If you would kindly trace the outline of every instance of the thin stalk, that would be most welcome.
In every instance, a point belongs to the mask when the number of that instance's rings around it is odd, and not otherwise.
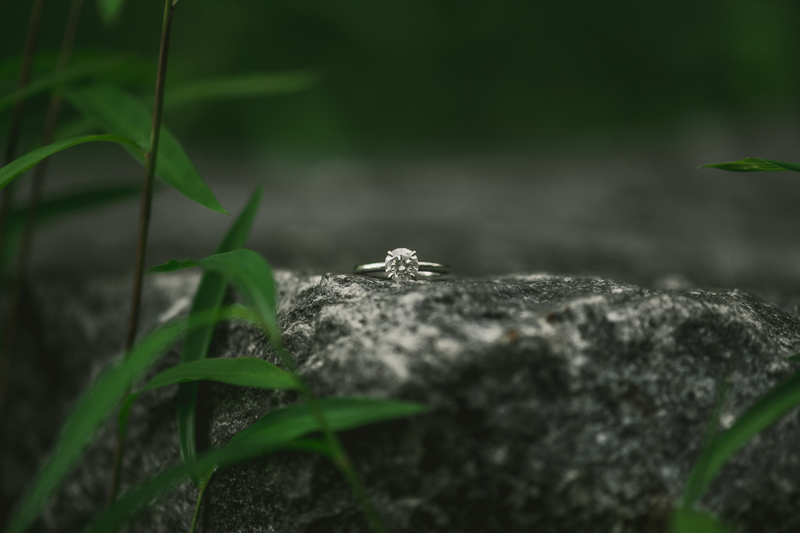
[[[161,39],[152,126],[149,148],[145,156],[144,171],[139,223],[137,249],[130,319],[125,344],[125,353],[129,352],[135,341],[139,320],[147,243],[152,206],[153,184],[156,169],[162,116],[165,84],[173,15],[178,0],[166,0],[165,5]],[[112,474],[108,496],[108,503],[113,502],[119,489],[122,461],[124,453],[125,435],[118,430],[112,469]]]
[[[387,533],[387,530],[377,510],[372,503],[354,469],[348,455],[336,433],[332,430],[319,405],[316,397],[297,371],[297,366],[280,338],[271,339],[272,346],[284,364],[298,379],[300,383],[300,390],[301,395],[308,406],[322,431],[323,437],[331,453],[331,459],[336,467],[340,470],[361,508],[371,528],[374,533]]]
[[[28,27],[18,84],[18,90],[23,91],[29,83],[31,76],[41,23],[44,0],[34,0]],[[15,103],[4,153],[4,165],[10,163],[16,156],[24,111],[25,98],[20,96]],[[5,187],[0,194],[0,252],[6,248],[8,218],[12,205],[14,187],[12,182]],[[9,348],[4,347],[0,351],[0,421],[4,412],[11,367],[11,357]],[[0,262],[0,287],[4,280],[3,266]]]
[[[198,524],[202,500],[205,492],[206,487],[205,485],[199,489],[197,500],[189,533],[196,533],[196,529]]]
[[[13,357],[19,323],[21,301],[28,269],[28,265],[37,215],[37,209],[40,202],[48,162],[47,158],[35,168],[32,182],[27,215],[20,248],[18,254],[9,307],[9,314],[6,325],[4,344],[0,348],[2,360],[10,362]],[[69,65],[83,6],[85,0],[73,0],[68,18],[56,68],[56,74],[63,72]],[[43,128],[40,146],[45,146],[52,143],[58,121],[58,117],[62,101],[63,87],[58,84],[51,95]],[[6,387],[0,385],[0,420],[2,417],[3,407],[5,403]]]

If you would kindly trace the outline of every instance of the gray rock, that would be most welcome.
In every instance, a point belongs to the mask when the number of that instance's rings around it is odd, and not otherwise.
[[[344,275],[309,276],[280,272],[281,318],[286,341],[318,395],[362,395],[418,401],[430,406],[430,414],[344,433],[343,440],[391,532],[663,531],[671,504],[679,497],[697,453],[720,379],[729,375],[733,386],[720,415],[722,425],[729,425],[750,403],[794,370],[785,357],[800,348],[800,319],[753,296],[739,291],[652,290],[601,279],[530,275],[509,276],[481,281],[456,280],[397,283]],[[23,454],[14,439],[4,438],[3,465],[16,465],[14,482],[6,481],[5,495],[17,493],[52,438],[52,431],[76,390],[113,355],[126,317],[127,285],[111,279],[79,285],[39,281],[33,295],[35,315],[47,337],[31,337],[31,356],[17,359],[21,390],[45,357],[59,362],[62,375],[46,395],[18,395],[7,426],[36,446]],[[339,475],[324,459],[289,453],[215,474],[203,505],[202,532],[360,532],[368,529]],[[742,530],[796,531],[800,526],[796,505],[800,499],[800,421],[795,411],[736,454],[701,503]],[[175,387],[144,395],[133,411],[124,482],[129,487],[179,459],[174,415]],[[73,531],[100,507],[108,474],[114,429],[108,426],[37,526],[39,531]],[[271,408],[297,400],[290,394],[203,384],[200,411],[208,421],[202,432],[210,446],[220,446]],[[188,482],[138,519],[130,531],[169,532],[188,530],[196,492]],[[196,276],[176,274],[150,279],[146,325],[187,311]],[[260,333],[242,324],[220,325],[212,350],[217,357],[256,356],[277,362]],[[177,350],[172,350],[158,368],[177,362]]]

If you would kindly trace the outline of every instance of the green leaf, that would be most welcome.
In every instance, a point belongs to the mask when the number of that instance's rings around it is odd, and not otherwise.
[[[333,431],[353,429],[374,423],[406,417],[425,412],[426,407],[420,404],[399,401],[357,397],[331,397],[317,400],[317,405]],[[312,432],[321,431],[318,422],[308,404],[304,403],[276,410],[263,417],[247,428],[235,435],[227,447],[234,447],[248,442],[252,439],[262,444],[277,444],[290,441]],[[221,459],[220,464],[226,464]]]
[[[72,192],[45,199],[38,206],[36,219],[37,225],[42,225],[68,215],[115,202],[138,196],[141,191],[139,187],[119,186],[115,187],[103,187],[77,192]],[[8,221],[8,231],[4,249],[0,251],[0,265],[6,265],[19,245],[19,241],[27,216],[28,208],[18,208],[11,211]]]
[[[60,84],[75,80],[98,72],[118,66],[125,62],[125,58],[119,57],[99,60],[79,63],[62,70],[56,73],[41,78],[35,79],[23,89],[19,90],[0,98],[0,111],[14,104],[20,99],[26,98]]]
[[[256,252],[246,249],[240,249],[229,252],[214,255],[198,261],[185,261],[181,262],[174,260],[151,270],[151,272],[166,272],[197,265],[229,277],[234,286],[248,299],[262,320],[262,325],[270,336],[278,336],[279,332],[277,324],[276,305],[276,288],[271,268],[265,259]]]
[[[123,398],[130,383],[157,359],[172,344],[176,341],[185,329],[186,321],[181,321],[163,327],[148,335],[135,345],[124,361],[108,369],[81,395],[67,419],[51,453],[42,465],[21,499],[16,510],[9,523],[6,533],[20,533],[29,527],[48,499],[60,485],[76,464],[83,450],[93,437],[102,423],[110,416]]]
[[[140,394],[136,393],[137,394],[130,394],[124,399],[119,411],[118,418],[118,431],[120,435],[120,439],[124,442],[126,441],[128,423],[130,411]]]
[[[116,22],[119,17],[125,0],[97,0],[98,6],[101,16],[101,17],[106,24],[110,24]]]
[[[173,259],[166,263],[152,268],[147,273],[167,273],[186,268],[197,267],[200,263],[199,261],[191,260],[180,261]]]
[[[184,462],[191,463],[196,459],[196,442],[195,425],[197,383],[190,383],[179,387],[177,406],[177,420],[181,453]],[[217,248],[216,252],[221,253],[240,248],[245,245],[263,193],[263,186],[258,186],[247,204]],[[190,318],[201,313],[220,309],[228,284],[224,277],[214,272],[205,271],[195,295]],[[181,362],[186,363],[204,359],[207,355],[214,329],[212,324],[204,327],[194,328],[188,332],[184,340],[181,356]],[[211,473],[193,472],[192,478],[198,488],[210,477]]]
[[[706,513],[684,508],[678,508],[673,513],[671,517],[671,533],[728,533],[729,529],[713,516]]]
[[[701,168],[714,168],[724,170],[742,172],[781,171],[791,171],[800,172],[800,164],[784,162],[774,160],[757,158],[747,158],[736,161],[711,164],[700,167]]]
[[[97,123],[109,133],[126,136],[135,140],[142,146],[148,146],[152,121],[152,114],[136,100],[112,86],[104,84],[97,84],[76,90],[72,89],[65,92],[66,98],[84,115]],[[159,178],[185,196],[200,205],[217,212],[227,213],[202,178],[176,138],[166,128],[162,126],[156,172]],[[138,161],[144,162],[144,152],[130,152]]]
[[[32,151],[13,161],[0,169],[0,189],[4,188],[9,183],[17,177],[25,173],[46,158],[65,149],[81,144],[91,142],[115,142],[141,154],[143,149],[134,141],[129,138],[116,135],[92,135],[69,139],[51,144]]]
[[[262,321],[257,313],[251,309],[240,304],[232,304],[225,307],[220,313],[220,320],[230,320],[244,322],[254,326],[261,327]]]
[[[718,434],[719,428],[720,413],[730,386],[727,374],[717,386],[717,393],[714,407],[708,419],[700,453],[691,472],[682,497],[682,506],[689,509],[702,495],[705,489],[704,481],[709,467],[714,447],[714,442]]]
[[[267,414],[253,425],[239,433],[222,449],[210,452],[198,458],[197,467],[205,471],[232,466],[274,452],[292,448],[328,454],[327,448],[322,442],[300,438],[320,430],[315,417],[305,404],[278,409]],[[327,398],[318,401],[320,409],[334,431],[352,429],[379,422],[397,419],[421,413],[426,410],[425,406],[413,403],[365,398]],[[186,464],[168,469],[149,482],[132,489],[122,496],[102,515],[90,524],[85,533],[101,533],[115,531],[138,510],[164,492],[184,482],[190,471]]]
[[[291,93],[309,89],[318,83],[318,76],[311,71],[304,71],[276,74],[255,74],[202,81],[184,85],[174,89],[166,89],[164,106],[178,106],[210,100],[229,99],[236,99]]]
[[[114,533],[128,520],[152,501],[164,493],[182,484],[188,476],[189,472],[188,465],[180,464],[164,471],[149,481],[132,488],[115,501],[108,509],[93,520],[83,533]],[[249,449],[243,449],[237,450],[238,462],[245,462],[252,459],[281,451],[303,451],[327,455],[327,447],[317,439],[308,438],[295,441],[279,446],[260,446],[256,443]],[[232,463],[234,459],[222,449],[205,454],[198,459],[198,465],[209,471],[213,471],[217,460],[221,455],[226,455],[230,458]]]
[[[800,404],[800,371],[771,390],[740,416],[730,428],[720,433],[714,440],[710,448],[708,458],[698,482],[696,492],[698,497],[710,484],[730,457],[749,441],[753,437],[777,421],[790,410]],[[692,476],[696,475],[693,469]]]
[[[787,360],[790,362],[795,363],[800,363],[800,353],[790,356]]]
[[[231,359],[205,359],[184,363],[164,371],[154,377],[145,384],[141,390],[151,390],[165,386],[203,380],[224,383],[244,387],[251,387],[269,389],[297,389],[299,385],[297,378],[266,361],[253,357],[239,357]]]
[[[37,223],[43,223],[58,219],[63,216],[120,201],[138,197],[141,193],[141,188],[137,186],[101,186],[74,192],[68,192],[44,199],[38,206],[36,211]],[[28,207],[14,209],[8,216],[9,231],[21,228],[27,217]]]

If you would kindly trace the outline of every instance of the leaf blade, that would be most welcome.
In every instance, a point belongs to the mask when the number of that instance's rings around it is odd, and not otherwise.
[[[172,107],[211,100],[230,99],[264,96],[291,93],[309,89],[318,83],[318,76],[309,70],[281,73],[265,73],[205,80],[188,84],[166,91],[164,106]]]
[[[88,118],[98,124],[109,133],[126,136],[135,140],[142,146],[148,145],[152,120],[152,114],[137,101],[114,87],[106,84],[96,84],[91,86],[66,91],[65,95],[72,105]],[[167,128],[162,126],[156,168],[156,175],[167,184],[194,202],[213,211],[228,214],[203,179],[176,138]],[[144,161],[144,153],[132,152],[133,156],[140,162]]]
[[[103,421],[109,417],[122,399],[129,383],[161,355],[166,348],[178,339],[186,324],[182,321],[161,328],[143,338],[131,351],[124,362],[109,369],[82,394],[62,428],[53,452],[42,465],[21,499],[8,525],[7,533],[21,533],[31,524],[50,496],[74,467],[81,453]]]
[[[197,383],[190,383],[179,387],[177,406],[177,420],[181,453],[184,462],[193,463],[196,457],[196,407]],[[258,186],[250,199],[217,248],[217,252],[220,253],[243,247],[246,243],[252,224],[261,201],[264,186]],[[224,276],[214,272],[204,271],[193,301],[190,317],[202,313],[220,309],[228,284]],[[195,328],[188,331],[185,337],[181,354],[181,362],[185,363],[205,359],[215,328],[211,325],[203,327]],[[198,487],[211,476],[211,472],[205,473],[193,471],[192,479]]]
[[[65,149],[89,142],[114,142],[127,147],[135,151],[140,151],[143,149],[135,141],[129,138],[122,136],[110,134],[103,135],[90,135],[59,141],[32,151],[16,159],[0,169],[0,189],[4,188],[9,183],[32,168],[43,160]]]
[[[699,487],[704,490],[710,485],[729,458],[748,442],[753,437],[774,423],[790,410],[800,404],[800,372],[799,371],[768,392],[742,414],[731,427],[719,434],[713,441],[702,479],[702,483],[698,483]]]
[[[88,61],[72,65],[60,71],[34,80],[22,89],[17,90],[0,98],[0,111],[14,105],[16,101],[26,98],[48,89],[57,85],[76,80],[92,74],[118,66],[125,62],[125,58],[119,57],[114,58],[93,61]]]
[[[319,430],[315,418],[306,405],[297,405],[274,410],[263,417],[255,424],[261,423],[261,431],[249,431],[250,427],[239,433],[223,448],[208,453],[198,459],[198,466],[206,471],[232,466],[271,453],[296,446],[301,449],[321,453],[329,452],[323,442],[301,438]],[[357,422],[362,421],[361,425],[391,420],[424,412],[426,408],[418,404],[367,398],[330,398],[319,401],[320,406],[332,429],[338,431],[360,427]],[[114,531],[140,508],[160,494],[182,483],[190,473],[186,465],[179,465],[164,472],[149,482],[123,495],[102,515],[92,522],[84,533],[102,533]],[[358,400],[350,405],[350,409],[354,408],[362,411],[361,416],[348,411],[347,405],[350,400]],[[381,418],[381,413],[385,416],[394,412],[394,416]]]
[[[69,214],[93,208],[136,197],[141,194],[141,186],[103,186],[66,193],[46,198],[39,203],[36,211],[37,223],[48,222]],[[28,210],[27,206],[12,210],[9,214],[8,223],[11,232],[15,228],[20,227],[26,221]]]
[[[299,388],[299,382],[293,375],[286,372],[266,361],[253,357],[239,357],[231,359],[202,359],[184,363],[161,372],[146,383],[140,390],[144,391],[181,383],[194,382],[204,380],[245,387],[272,389],[295,390]]]
[[[735,161],[711,164],[705,165],[699,168],[713,168],[723,170],[739,172],[762,172],[791,171],[800,172],[800,164],[778,161],[774,160],[750,157]]]
[[[712,515],[694,510],[683,508],[678,508],[673,512],[670,522],[670,529],[671,533],[728,533],[729,529],[725,525]]]
[[[330,397],[317,400],[318,406],[333,431],[339,431],[353,429],[378,422],[392,420],[426,412],[427,407],[420,404],[400,401],[358,397]],[[305,403],[284,408],[271,412],[234,436],[228,446],[243,444],[252,438],[262,444],[272,443],[277,444],[293,440],[312,432],[320,431],[320,427],[312,409]]]
[[[190,268],[198,266],[201,262],[194,260],[187,260],[181,261],[173,259],[166,263],[154,267],[149,270],[148,273],[167,273],[186,268]]]
[[[263,257],[254,251],[246,249],[240,249],[218,254],[196,261],[192,260],[182,261],[171,260],[167,263],[153,268],[150,272],[168,272],[174,270],[198,265],[229,277],[234,286],[248,299],[263,321],[263,325],[269,335],[277,337],[279,333],[277,325],[277,306],[276,299],[277,293],[271,267]]]

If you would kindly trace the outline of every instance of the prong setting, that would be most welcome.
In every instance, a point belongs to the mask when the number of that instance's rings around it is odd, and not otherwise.
[[[388,277],[393,280],[400,281],[415,280],[419,267],[419,262],[415,251],[404,248],[399,248],[388,252],[385,262],[385,270]]]

